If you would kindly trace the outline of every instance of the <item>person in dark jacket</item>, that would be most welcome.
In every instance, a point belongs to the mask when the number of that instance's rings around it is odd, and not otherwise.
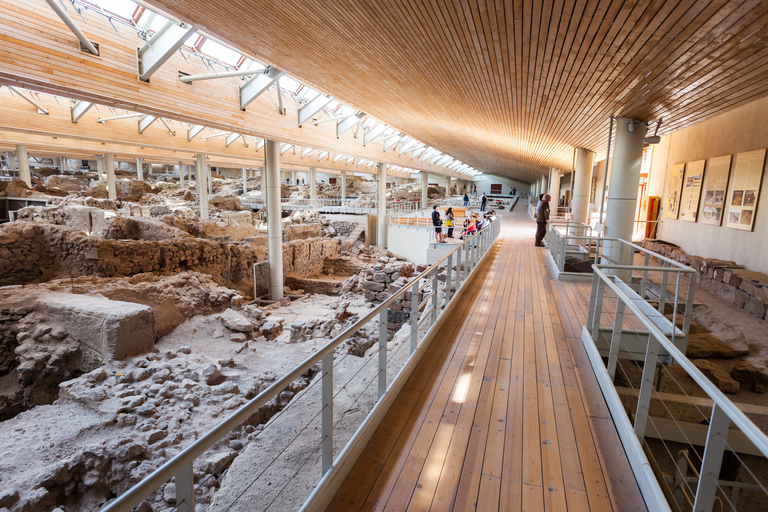
[[[537,227],[535,241],[535,246],[540,247],[545,247],[543,240],[545,236],[547,223],[550,215],[549,204],[552,197],[545,193],[536,211],[536,216]]]
[[[440,217],[440,213],[437,208],[439,207],[436,205],[433,206],[432,218],[433,226],[435,233],[435,243],[445,243],[442,233],[442,221]]]
[[[483,211],[485,211],[486,204],[487,202],[487,198],[484,192],[481,197],[481,206],[480,210]]]
[[[465,192],[463,198],[463,205],[464,207],[468,207],[469,203],[469,199],[468,195],[465,190]]]

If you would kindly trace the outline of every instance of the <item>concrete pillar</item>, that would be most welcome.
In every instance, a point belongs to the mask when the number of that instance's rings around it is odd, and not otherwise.
[[[95,155],[96,159],[97,167],[98,182],[101,183],[103,179],[104,168],[104,164],[103,155]]]
[[[107,183],[108,197],[111,201],[116,199],[116,183],[114,163],[113,153],[106,153],[103,158],[104,158],[104,166],[106,167]]]
[[[244,195],[247,191],[247,170],[244,166],[242,169],[242,187],[243,193]]]
[[[294,171],[292,172],[291,173],[291,185],[296,185],[296,172]]]
[[[315,207],[316,203],[317,195],[316,170],[314,167],[310,167],[309,171],[310,193],[311,205]]]
[[[558,169],[550,168],[549,191],[548,192],[552,199],[550,206],[551,210],[555,210],[559,204],[560,188],[561,177]]]
[[[422,171],[421,174],[421,205],[420,205],[422,209],[427,207],[428,199],[428,174],[426,171]]]
[[[341,194],[341,206],[346,206],[346,192],[347,188],[346,183],[346,170],[342,170],[341,173],[340,181],[341,185],[340,184]]]
[[[206,159],[206,155],[202,154],[197,154],[196,157],[195,172],[196,176],[197,190],[199,196],[200,214],[200,218],[205,221],[209,220],[209,205],[208,194],[209,190],[208,173]]]
[[[144,180],[143,169],[143,163],[141,158],[136,158],[136,160],[137,180],[142,181]]]
[[[18,158],[18,167],[19,171],[20,179],[26,183],[29,188],[32,188],[31,175],[29,165],[29,157],[27,151],[26,145],[17,145],[16,150]]]
[[[208,195],[213,195],[212,186],[212,171],[210,165],[206,164],[203,169],[204,171],[205,176],[207,185],[207,189]]]
[[[184,164],[180,161],[178,165],[179,171],[179,187],[182,188],[184,187],[185,175],[184,177],[185,171]]]
[[[267,193],[267,189],[266,172],[265,168],[263,168],[259,170],[260,174],[260,180],[261,194],[263,198],[266,198]]]
[[[387,226],[386,221],[386,166],[381,163],[377,163],[378,177],[378,210],[377,245],[382,248],[385,248],[387,244],[386,237]]]
[[[450,197],[451,193],[450,189],[451,185],[451,177],[449,176],[445,176],[444,179],[444,186],[446,190],[444,198],[445,197],[446,198]]]
[[[267,140],[265,144],[265,161],[268,191],[267,196],[268,238],[268,253],[270,284],[270,299],[275,301],[283,299],[283,262],[282,239],[281,197],[280,146],[278,142]]]
[[[576,152],[575,172],[571,179],[574,179],[573,188],[573,197],[571,202],[572,208],[572,217],[574,221],[579,222],[586,223],[588,219],[588,212],[594,153],[588,149],[578,148]]]
[[[616,134],[611,169],[605,224],[605,238],[620,238],[631,242],[637,205],[638,186],[641,168],[643,145],[642,139],[645,135],[647,127],[646,123],[626,118],[617,118]],[[625,261],[620,261],[621,248],[618,243],[607,242],[603,251],[603,263],[616,264],[625,264],[629,262],[628,257],[629,251],[625,249],[624,254]],[[617,276],[627,281],[627,272],[606,272]]]

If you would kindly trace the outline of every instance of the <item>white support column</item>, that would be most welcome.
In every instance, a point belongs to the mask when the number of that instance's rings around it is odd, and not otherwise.
[[[289,174],[291,174],[291,185],[294,186],[296,185],[296,173],[297,172],[293,171]]]
[[[428,173],[425,171],[421,171],[421,207],[422,209],[427,207],[428,199]]]
[[[243,193],[244,195],[247,191],[247,170],[244,166],[242,169],[242,185]]]
[[[142,181],[144,180],[143,169],[143,163],[141,158],[136,158],[136,160],[137,180]]]
[[[451,177],[446,175],[445,179],[445,183],[444,185],[446,190],[445,194],[445,198],[446,198],[450,197],[451,193]]]
[[[314,167],[310,167],[309,171],[310,191],[310,197],[312,207],[316,206],[317,195],[316,170]]]
[[[12,176],[15,170],[16,171],[15,157],[14,152],[8,151],[6,154],[8,162],[8,166],[9,172]]]
[[[116,183],[114,163],[113,153],[106,153],[104,156],[104,166],[106,167],[107,183],[108,197],[111,201],[116,199]]]
[[[195,172],[196,176],[197,190],[199,198],[200,210],[200,219],[204,221],[209,221],[209,212],[208,191],[209,187],[207,166],[206,161],[206,155],[197,153],[196,158]]]
[[[346,206],[346,192],[347,188],[346,183],[346,170],[342,170],[341,172],[341,176],[340,180],[341,186],[340,185],[341,191],[341,206]]]
[[[26,145],[17,145],[16,150],[18,158],[18,166],[20,178],[30,189],[32,186],[31,179],[31,175],[29,165],[29,157],[27,151]]]
[[[104,162],[103,155],[97,155],[99,154],[95,155],[96,159],[97,167],[98,182],[101,183],[103,179],[104,167]]]
[[[266,170],[267,169],[263,168],[259,170],[260,174],[260,186],[261,194],[263,198],[266,198],[267,194],[267,185]]]
[[[386,235],[387,228],[386,217],[386,166],[381,163],[377,163],[378,177],[378,206],[377,245],[382,248],[385,248],[387,244]]]
[[[213,195],[212,186],[212,171],[210,165],[206,165],[204,169],[206,178],[208,195]]]
[[[280,169],[280,143],[273,141],[267,140],[265,146],[265,161],[268,191],[267,196],[268,240],[268,253],[270,284],[270,299],[275,301],[283,299],[283,264],[281,207],[280,200],[281,196]]]
[[[185,178],[184,174],[185,174],[184,164],[180,161],[178,165],[179,171],[179,186],[180,188],[184,188],[184,182]]]
[[[642,140],[645,135],[647,127],[646,123],[627,118],[617,118],[616,135],[612,160],[608,198],[605,219],[605,238],[620,238],[631,242],[633,233],[643,148]],[[621,255],[621,247],[619,243],[606,242],[602,260],[603,264],[624,264],[620,261]],[[626,272],[618,272],[609,270],[605,273],[627,278]],[[631,251],[625,251],[627,257]]]
[[[572,204],[572,217],[574,221],[579,222],[586,223],[588,219],[588,213],[590,190],[592,178],[592,170],[593,166],[594,152],[579,147],[576,151],[576,159],[574,176]]]
[[[549,194],[552,199],[550,206],[551,210],[556,211],[557,206],[558,206],[561,177],[560,178],[559,170],[554,168],[550,168],[549,190]]]

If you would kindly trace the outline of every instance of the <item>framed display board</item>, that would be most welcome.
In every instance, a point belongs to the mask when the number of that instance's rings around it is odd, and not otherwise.
[[[758,201],[764,166],[766,149],[737,154],[733,174],[733,183],[728,202],[729,208],[727,226],[736,229],[751,231],[753,227],[756,207]]]
[[[683,185],[682,200],[680,207],[680,219],[691,222],[696,222],[697,218],[699,202],[703,181],[706,160],[700,160],[688,163],[685,172]]]
[[[685,164],[676,164],[671,167],[668,183],[667,192],[667,206],[665,210],[665,218],[677,219],[681,200],[681,196]]]
[[[722,222],[723,214],[725,210],[725,202],[731,164],[731,155],[725,155],[708,159],[706,182],[704,189],[704,196],[701,219],[702,223],[720,226]]]

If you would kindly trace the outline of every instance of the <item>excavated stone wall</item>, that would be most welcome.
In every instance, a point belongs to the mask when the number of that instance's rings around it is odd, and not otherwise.
[[[247,289],[252,288],[253,264],[267,259],[266,248],[247,242],[231,242],[188,237],[179,237],[162,240],[113,240],[94,237],[55,225],[32,222],[4,224],[0,229],[0,285],[22,284],[47,280],[55,276],[75,276],[90,275],[106,277],[119,277],[148,272],[171,272],[196,271],[211,275],[217,283]],[[314,238],[289,242],[283,245],[285,276],[295,273],[310,275],[322,273],[325,257],[338,256],[339,242],[333,239]],[[266,280],[266,272],[256,278]]]
[[[660,240],[645,240],[643,244],[645,248],[663,255],[691,267],[697,271],[697,285],[702,287],[716,294],[737,307],[742,308],[755,317],[768,320],[768,275],[748,270],[732,261],[704,258],[688,254],[676,245]]]

